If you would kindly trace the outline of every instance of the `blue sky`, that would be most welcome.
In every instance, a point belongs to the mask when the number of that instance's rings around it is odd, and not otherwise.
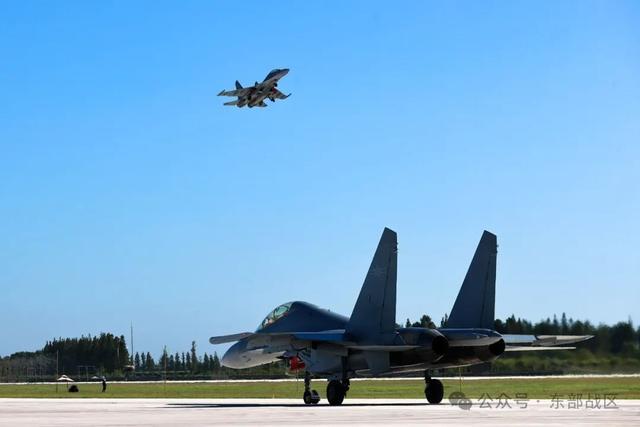
[[[499,238],[496,314],[538,320],[556,313],[594,321],[640,320],[640,27],[638,2],[269,2],[152,2],[3,2],[0,6],[0,317],[0,354],[39,348],[47,339],[108,331],[126,335],[133,321],[137,351],[183,351],[196,339],[200,351],[224,350],[207,344],[208,336],[254,329],[268,311],[284,301],[302,299],[349,315],[384,225],[399,233],[398,322],[428,313],[437,319],[450,310],[482,230],[492,230]],[[292,97],[260,110],[223,107],[217,93],[238,79],[248,85],[279,66],[292,69],[279,86]]]

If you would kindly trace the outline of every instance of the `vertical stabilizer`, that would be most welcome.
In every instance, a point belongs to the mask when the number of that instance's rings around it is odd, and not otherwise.
[[[359,341],[374,341],[379,342],[383,335],[393,333],[395,329],[396,301],[397,257],[397,233],[385,227],[378,246],[349,321],[345,330]]]
[[[236,80],[235,85],[236,89],[243,89],[243,87],[238,80]]]
[[[488,231],[484,231],[470,265],[447,322],[447,328],[482,328],[493,329],[495,314],[495,288],[496,272],[497,240],[496,236]]]

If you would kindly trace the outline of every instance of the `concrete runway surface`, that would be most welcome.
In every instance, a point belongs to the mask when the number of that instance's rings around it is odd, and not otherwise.
[[[473,423],[473,427],[484,426],[540,425],[551,426],[584,425],[640,425],[640,400],[615,400],[611,409],[598,408],[585,408],[585,401],[579,409],[568,407],[569,401],[555,402],[548,400],[528,400],[526,408],[522,408],[523,402],[509,401],[509,407],[497,408],[496,402],[490,403],[492,408],[481,408],[479,401],[474,401],[469,410],[448,404],[428,405],[423,400],[405,399],[347,399],[341,407],[329,407],[324,400],[318,406],[306,406],[297,399],[0,399],[0,426],[162,426],[185,425],[195,426],[214,425],[319,425],[422,424],[450,426]]]

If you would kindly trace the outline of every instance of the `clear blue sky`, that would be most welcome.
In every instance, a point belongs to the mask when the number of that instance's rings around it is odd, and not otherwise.
[[[398,322],[428,313],[438,320],[452,305],[482,230],[492,230],[500,239],[496,313],[537,320],[558,313],[595,322],[640,319],[640,7],[637,2],[296,2],[1,2],[0,11],[0,354],[40,348],[48,338],[110,331],[126,335],[132,320],[136,330],[136,349],[159,354],[163,345],[182,352],[196,339],[200,351],[222,350],[206,343],[211,335],[253,330],[267,312],[284,301],[302,299],[349,315],[384,225],[399,232]],[[223,107],[217,93],[237,80],[249,85],[279,66],[292,69],[279,86],[292,97],[260,110]]]

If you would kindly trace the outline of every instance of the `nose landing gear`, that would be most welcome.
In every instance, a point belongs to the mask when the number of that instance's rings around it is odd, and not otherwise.
[[[304,386],[303,400],[306,405],[313,404],[318,404],[320,400],[320,397],[316,390],[311,390],[311,374],[307,371],[305,371]]]

